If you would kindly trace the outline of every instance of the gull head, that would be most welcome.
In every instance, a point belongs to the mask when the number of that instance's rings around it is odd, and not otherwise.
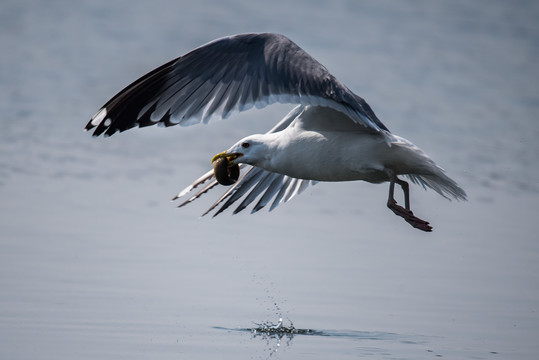
[[[268,146],[264,139],[264,135],[251,135],[239,141],[230,148],[229,149],[214,156],[211,161],[212,163],[221,158],[226,158],[230,167],[231,166],[241,163],[245,163],[251,165],[260,165],[269,155]]]

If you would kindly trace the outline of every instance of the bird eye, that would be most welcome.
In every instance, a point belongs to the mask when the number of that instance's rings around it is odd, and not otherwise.
[[[250,143],[246,142],[245,142],[240,145],[244,148],[248,148],[250,145]]]

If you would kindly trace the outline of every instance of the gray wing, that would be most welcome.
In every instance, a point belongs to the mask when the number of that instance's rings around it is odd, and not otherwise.
[[[309,184],[315,184],[315,181],[292,178],[288,176],[268,171],[263,169],[242,164],[240,171],[246,170],[236,183],[229,188],[202,216],[206,215],[221,205],[213,216],[216,216],[225,210],[239,200],[243,198],[243,200],[233,213],[235,214],[241,211],[247,207],[260,196],[259,200],[253,208],[251,213],[255,213],[271,202],[270,211],[280,204],[286,202],[307,188]],[[205,186],[178,206],[181,207],[186,205],[197,199],[218,184],[213,174],[213,170],[204,175],[183,191],[172,200],[175,200],[201,185],[208,182]]]
[[[286,202],[301,192],[310,184],[315,184],[315,181],[306,180],[293,178],[288,176],[272,172],[259,168],[244,164],[240,164],[240,171],[243,175],[201,216],[203,216],[209,213],[220,205],[222,206],[215,212],[214,217],[222,212],[236,202],[243,198],[243,200],[233,213],[235,214],[241,211],[251,204],[255,199],[259,197],[258,201],[252,210],[252,213],[257,212],[271,202],[270,211],[280,204]],[[202,186],[199,190],[190,196],[183,202],[178,207],[184,206],[192,202],[213,188],[219,185],[214,175],[213,170],[210,170],[192,183],[171,200],[174,201],[190,193],[200,186]],[[303,106],[299,105],[291,111],[273,128],[267,133],[277,132],[287,127],[303,110]]]
[[[357,123],[379,132],[388,131],[366,102],[343,85],[319,63],[302,49],[283,35],[266,33],[236,35],[215,40],[161,66],[132,83],[107,102],[87,124],[86,131],[95,128],[93,136],[104,134],[109,135],[137,126],[143,127],[158,124],[168,125],[190,125],[201,122],[207,123],[212,116],[228,117],[233,110],[242,111],[255,106],[259,108],[276,102],[331,107],[346,114]]]

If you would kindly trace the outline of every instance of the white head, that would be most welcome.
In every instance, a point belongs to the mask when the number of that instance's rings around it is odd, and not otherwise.
[[[241,163],[245,163],[251,165],[263,167],[262,164],[270,158],[270,148],[267,135],[257,134],[246,137],[239,141],[226,151],[215,155],[212,159],[212,163],[219,158],[226,157],[230,165],[233,165]]]

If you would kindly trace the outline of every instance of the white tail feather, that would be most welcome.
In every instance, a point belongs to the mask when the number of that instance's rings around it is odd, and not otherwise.
[[[461,200],[466,200],[467,196],[465,192],[455,181],[448,177],[445,173],[441,168],[437,167],[436,174],[423,175],[415,174],[408,174],[407,176],[412,182],[420,185],[424,187],[424,188],[428,187],[435,191],[442,196],[450,200],[452,199]]]

